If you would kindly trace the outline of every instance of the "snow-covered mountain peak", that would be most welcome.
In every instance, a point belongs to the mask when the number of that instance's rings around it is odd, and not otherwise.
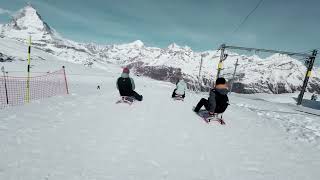
[[[274,54],[266,58],[268,60],[278,60],[276,61],[283,60],[296,60],[291,57],[287,55],[277,53],[275,54]]]
[[[50,28],[42,19],[40,15],[34,7],[30,5],[28,5],[16,13],[10,24],[13,28],[20,30],[28,30],[31,32],[29,33],[36,32],[42,32],[51,33],[51,29]]]
[[[135,40],[137,41],[132,41],[134,42],[118,45],[114,45],[121,49],[133,49],[131,48],[135,49],[139,49],[143,47],[144,47],[144,43],[140,40]]]
[[[184,51],[189,52],[187,51],[192,51],[192,49],[188,46],[183,46],[183,47],[176,44],[177,43],[174,43],[170,44],[167,48],[168,50],[175,51]]]
[[[133,46],[139,48],[143,47],[144,45],[144,44],[141,40],[137,40],[133,42],[128,44],[129,46]]]
[[[52,40],[56,36],[58,37],[45,21],[43,21],[39,13],[38,12],[32,5],[28,4],[28,5],[17,12],[15,14],[10,22],[10,23],[3,25],[1,29],[1,34],[12,38],[19,39],[27,39],[27,38],[30,34],[34,40]]]
[[[175,43],[173,43],[169,45],[168,48],[169,49],[174,50],[181,49],[181,47]]]
[[[250,59],[258,60],[262,60],[258,55],[254,54],[254,55],[247,57]],[[242,58],[244,57],[246,56],[242,56]]]
[[[134,45],[136,45],[134,46],[140,47],[144,46],[143,42],[139,40],[137,40],[129,44]]]

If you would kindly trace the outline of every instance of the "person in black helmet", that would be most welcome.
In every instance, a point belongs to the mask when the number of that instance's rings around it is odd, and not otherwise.
[[[194,110],[197,114],[204,105],[205,109],[210,113],[208,114],[212,116],[216,113],[222,113],[226,110],[228,105],[229,105],[229,102],[227,94],[228,92],[228,88],[226,82],[227,81],[223,78],[218,78],[216,81],[214,88],[210,90],[209,98],[208,99],[202,98],[194,109]]]
[[[143,97],[143,96],[139,94],[135,91],[135,85],[134,81],[130,76],[129,78],[130,70],[126,67],[125,66],[121,75],[122,76],[117,79],[117,89],[118,89],[121,96],[135,97],[133,98],[137,99],[135,100],[142,101]]]

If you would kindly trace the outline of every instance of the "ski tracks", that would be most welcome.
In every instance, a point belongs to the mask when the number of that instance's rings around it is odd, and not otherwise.
[[[284,129],[288,134],[289,132],[288,138],[294,137],[296,140],[309,142],[319,147],[320,149],[320,123],[319,119],[311,115],[308,115],[296,112],[289,107],[284,104],[275,105],[275,104],[268,106],[268,102],[266,102],[266,105],[263,110],[262,107],[257,108],[254,104],[250,104],[240,103],[234,105],[248,110],[256,113],[260,117],[259,120],[262,121],[266,121]]]

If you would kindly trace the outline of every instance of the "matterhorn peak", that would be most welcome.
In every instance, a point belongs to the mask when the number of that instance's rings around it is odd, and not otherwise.
[[[8,37],[18,39],[26,39],[31,35],[33,40],[51,40],[58,39],[59,35],[44,22],[41,17],[37,10],[29,3],[26,6],[17,12],[15,14],[12,19],[10,23],[3,26],[2,26],[1,30],[1,34]]]
[[[34,7],[30,4],[27,5],[27,6],[17,12],[12,20],[10,24],[16,29],[19,30],[25,30],[27,29],[31,31],[40,31],[44,32],[51,33],[51,30],[49,26],[44,22],[43,21],[40,15]]]

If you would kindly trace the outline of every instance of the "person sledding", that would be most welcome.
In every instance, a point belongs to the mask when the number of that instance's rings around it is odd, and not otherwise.
[[[318,97],[316,96],[318,95],[314,94],[311,96],[311,100],[314,101],[316,101]]]
[[[125,67],[124,69],[123,67],[123,73],[122,71],[121,77],[118,78],[117,83],[117,89],[118,89],[121,96],[124,97],[133,97],[135,100],[142,101],[143,97],[143,96],[138,94],[138,93],[134,91],[135,89],[135,85],[134,80],[130,77],[129,76],[130,72],[129,68]]]
[[[220,114],[224,112],[229,104],[229,100],[227,95],[228,91],[228,86],[227,88],[226,80],[223,78],[218,78],[216,81],[214,88],[210,90],[209,98],[208,99],[202,98],[194,109],[194,112],[198,113],[202,107],[203,105],[208,112],[210,116],[214,116],[216,114]]]
[[[187,86],[185,82],[182,77],[183,76],[179,76],[178,79],[178,81],[176,83],[176,87],[173,92],[172,94],[172,98],[180,99],[184,99],[185,97],[185,91],[187,90]]]

